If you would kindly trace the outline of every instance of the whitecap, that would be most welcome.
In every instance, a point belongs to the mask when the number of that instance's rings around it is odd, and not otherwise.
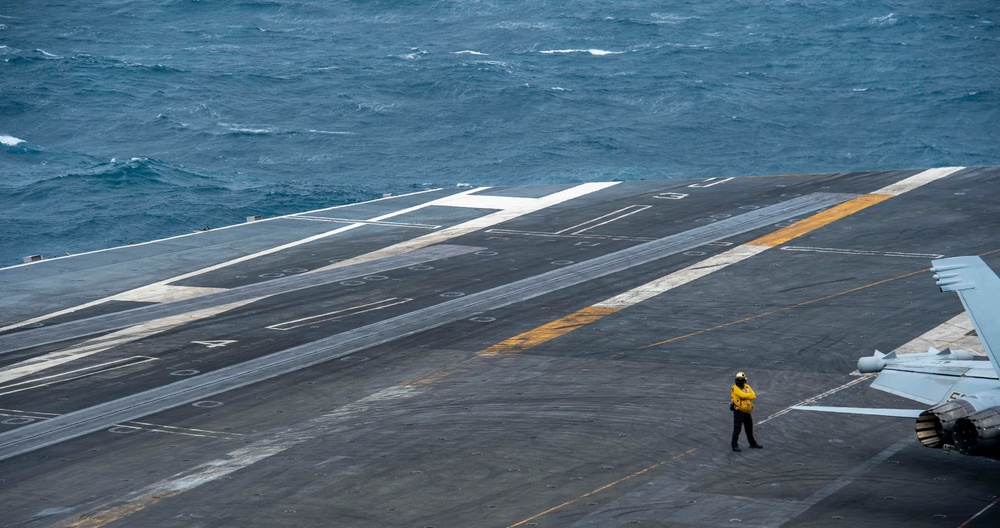
[[[229,132],[257,135],[268,134],[275,131],[274,127],[257,128],[253,125],[244,125],[224,123],[218,123],[219,126],[226,127]]]
[[[874,17],[869,20],[869,24],[881,26],[888,26],[896,24],[898,21],[894,13],[888,13],[890,14],[880,17]]]
[[[696,19],[699,17],[693,16],[685,16],[669,13],[654,13],[656,12],[650,14],[657,22],[655,23],[670,24],[678,24],[689,20]]]
[[[468,50],[465,50],[461,51],[453,52],[453,54],[463,54],[472,55],[483,56],[487,56],[488,54],[475,51]]]
[[[24,140],[8,135],[0,135],[0,144],[7,146],[12,147],[24,142]]]
[[[397,55],[396,58],[401,58],[407,60],[414,60],[419,58],[424,55],[426,55],[429,53],[427,51],[416,48],[410,48],[411,53],[403,55]]]
[[[512,30],[522,29],[537,30],[549,30],[554,27],[552,24],[540,22],[514,22],[504,21],[494,25],[494,28]]]
[[[588,53],[595,56],[602,56],[620,54],[625,52],[617,52],[598,49],[563,49],[561,50],[546,50],[539,52],[543,54],[558,54],[581,53]]]
[[[47,52],[41,49],[36,49],[35,51],[42,53],[44,56],[54,58],[62,58],[58,56]]]
[[[868,91],[868,88],[855,88],[851,90],[854,92],[864,92]]]
[[[355,135],[355,132],[343,131],[330,131],[320,130],[308,129],[308,132],[313,133],[321,134],[336,135]]]

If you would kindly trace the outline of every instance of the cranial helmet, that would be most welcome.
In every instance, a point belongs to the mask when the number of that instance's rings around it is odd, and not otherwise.
[[[737,372],[735,376],[736,379],[739,380],[746,380],[747,378],[746,374],[743,372]]]

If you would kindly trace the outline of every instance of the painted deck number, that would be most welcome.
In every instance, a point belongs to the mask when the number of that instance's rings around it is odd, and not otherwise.
[[[210,348],[223,347],[238,341],[233,340],[211,340],[209,341],[193,341],[192,343],[196,344],[200,344]]]

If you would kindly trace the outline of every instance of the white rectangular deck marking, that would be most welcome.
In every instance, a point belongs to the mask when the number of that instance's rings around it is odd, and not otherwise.
[[[473,232],[480,231],[509,220],[613,186],[618,182],[605,182],[584,184],[540,198],[532,199],[521,199],[504,203],[515,207],[503,210],[453,226],[390,246],[319,269],[326,270],[407,252],[442,242]],[[424,204],[424,206],[435,205],[446,205],[458,207],[468,207],[483,208],[488,203],[500,203],[489,201],[484,201],[467,194],[459,194]]]
[[[265,327],[269,329],[285,331],[317,323],[338,320],[350,316],[365,313],[390,307],[406,303],[414,299],[408,298],[397,298],[393,297],[361,305],[290,321],[275,324]]]
[[[648,205],[632,205],[627,207],[599,217],[556,232],[553,234],[562,234],[572,230],[572,234],[577,235],[594,228],[599,227],[653,207]]]
[[[942,168],[930,169],[917,174],[894,184],[891,184],[871,194],[884,194],[896,196],[940,179],[945,177],[964,168],[965,167],[944,167]]]
[[[714,178],[707,178],[704,182],[695,184],[688,185],[689,188],[705,188],[709,187],[730,181],[734,179],[733,177],[723,179],[719,179],[712,177]]]
[[[467,208],[507,210],[528,210],[533,208],[539,199],[469,194],[470,193],[462,193],[440,199],[435,201],[434,205]]]

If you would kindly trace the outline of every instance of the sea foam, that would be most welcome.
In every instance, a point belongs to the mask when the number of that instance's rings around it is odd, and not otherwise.
[[[545,50],[540,52],[544,54],[558,54],[581,53],[588,53],[595,56],[602,56],[620,54],[625,52],[617,52],[598,49],[563,49],[561,50]]]
[[[6,135],[0,135],[0,144],[12,147],[24,142],[24,140],[12,136]]]

